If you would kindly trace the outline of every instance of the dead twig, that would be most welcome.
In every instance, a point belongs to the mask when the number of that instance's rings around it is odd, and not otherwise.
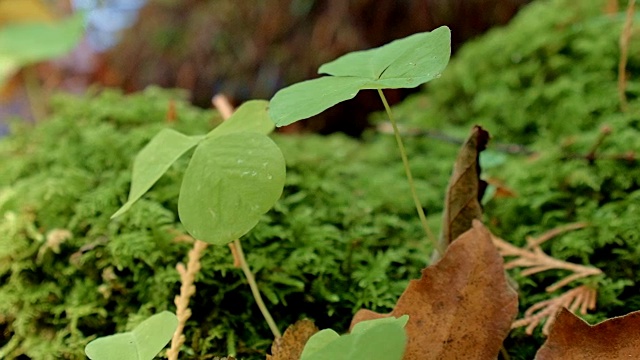
[[[442,132],[417,128],[410,128],[399,126],[398,127],[402,136],[414,137],[421,136],[457,145],[462,145],[466,140],[459,138],[448,135]],[[493,143],[492,148],[497,151],[517,155],[533,155],[534,153],[532,150],[528,149],[523,145],[506,143]],[[383,122],[377,126],[377,131],[384,134],[393,134],[393,131],[389,122]]]

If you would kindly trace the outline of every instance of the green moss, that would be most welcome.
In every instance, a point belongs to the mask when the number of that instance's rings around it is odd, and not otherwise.
[[[479,123],[493,133],[494,143],[516,143],[529,147],[537,156],[506,155],[493,148],[483,154],[485,175],[502,181],[517,193],[516,198],[493,198],[486,203],[486,220],[497,234],[520,245],[525,238],[577,220],[591,223],[587,228],[565,234],[545,244],[543,249],[557,258],[602,268],[604,275],[583,281],[598,286],[598,309],[584,318],[591,322],[640,309],[637,268],[639,260],[640,176],[639,162],[613,159],[623,153],[640,153],[639,83],[632,75],[628,86],[629,112],[620,114],[616,90],[617,40],[623,15],[605,16],[596,1],[541,0],[524,10],[509,26],[494,31],[463,48],[440,79],[395,110],[400,122],[464,138],[471,124]],[[184,260],[190,245],[175,240],[183,233],[176,216],[177,196],[186,160],[180,160],[128,214],[111,222],[108,217],[126,200],[133,157],[156,132],[168,125],[163,121],[170,99],[180,99],[180,94],[152,89],[129,98],[110,91],[82,98],[61,97],[55,102],[53,118],[35,128],[17,125],[13,136],[0,142],[0,169],[0,357],[13,358],[22,354],[35,359],[82,357],[82,348],[92,337],[127,330],[158,310],[174,310],[173,299],[179,287],[175,264]],[[411,278],[416,278],[431,254],[415,214],[392,136],[370,134],[362,143],[342,136],[275,136],[287,159],[288,177],[284,196],[242,242],[268,304],[281,328],[306,315],[316,320],[319,326],[345,330],[353,312],[361,307],[387,312]],[[234,352],[247,359],[261,358],[270,344],[270,333],[255,305],[240,270],[233,267],[228,248],[209,247],[203,258],[183,352],[188,359]],[[415,136],[406,140],[421,199],[436,234],[445,190],[458,145]],[[552,270],[526,279],[513,272],[520,285],[521,310],[550,296],[543,289],[566,274]],[[206,133],[219,120],[215,113],[192,109],[178,100],[178,120],[171,125],[188,134]],[[544,338],[537,333],[533,339],[517,329],[505,343],[514,359],[529,359]],[[74,236],[62,243],[57,253],[45,246],[48,232],[67,228]],[[591,162],[583,158],[596,142],[603,124],[612,129]],[[640,63],[637,35],[630,51],[629,72],[636,73]]]
[[[52,118],[34,128],[17,124],[11,137],[0,141],[0,157],[10,160],[0,164],[0,354],[11,359],[23,354],[34,359],[82,357],[84,345],[94,337],[130,329],[149,315],[164,310],[174,311],[173,299],[180,287],[175,265],[186,258],[190,245],[176,240],[183,232],[176,218],[177,197],[186,158],[176,163],[152,190],[125,215],[112,221],[108,218],[126,200],[133,157],[156,132],[168,125],[164,120],[169,101],[176,99],[178,119],[171,125],[188,134],[206,133],[219,119],[213,112],[196,110],[184,104],[177,93],[150,89],[144,93],[126,97],[111,91],[79,98],[64,96],[55,100]],[[285,153],[289,172],[284,196],[243,241],[248,258],[269,307],[282,329],[304,315],[315,319],[320,326],[346,329],[354,311],[362,307],[383,311],[390,310],[410,278],[416,278],[431,253],[418,222],[392,136],[372,136],[366,144],[338,135],[326,138],[317,136],[274,137]],[[233,267],[228,247],[209,247],[202,258],[203,268],[197,279],[197,292],[192,301],[193,316],[187,325],[185,350],[186,358],[225,354],[236,349],[241,358],[264,358],[272,335],[261,317],[240,270]],[[425,207],[433,212],[432,222],[438,222],[444,187],[457,149],[456,145],[425,146],[423,140],[413,139],[408,142],[417,155],[413,164]],[[47,235],[54,229],[68,229],[74,237],[61,243],[58,253],[46,246]],[[431,157],[443,158],[441,170],[431,166]]]

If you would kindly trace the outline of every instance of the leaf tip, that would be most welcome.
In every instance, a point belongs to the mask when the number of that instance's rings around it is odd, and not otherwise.
[[[131,202],[127,202],[115,212],[115,213],[111,215],[110,220],[112,220],[120,216],[129,210],[131,206]]]

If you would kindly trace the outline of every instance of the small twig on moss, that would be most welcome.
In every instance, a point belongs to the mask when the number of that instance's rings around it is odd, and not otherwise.
[[[448,143],[457,145],[461,145],[465,143],[465,139],[452,136],[440,131],[417,128],[404,127],[398,124],[398,128],[401,135],[413,137],[422,136]],[[504,153],[518,155],[532,155],[535,153],[523,145],[510,143],[502,143],[492,142],[492,149]],[[377,127],[377,131],[384,134],[393,134],[393,128],[391,122],[382,122]]]
[[[188,262],[186,267],[181,263],[177,264],[176,269],[180,275],[181,283],[180,294],[174,298],[174,302],[176,306],[176,315],[178,319],[178,326],[172,337],[170,349],[166,352],[169,360],[177,360],[180,348],[184,344],[185,338],[183,332],[186,322],[191,317],[191,311],[188,306],[190,298],[195,293],[196,289],[194,284],[195,278],[201,267],[200,258],[205,249],[207,248],[208,244],[200,240],[195,240],[193,248],[189,251],[188,258]]]
[[[596,153],[598,149],[604,142],[605,138],[609,136],[611,134],[612,130],[609,126],[603,126],[600,131],[600,132],[596,141],[592,146],[589,152],[585,155],[585,159],[591,164],[593,164],[596,159]]]
[[[626,69],[628,58],[629,45],[632,32],[633,21],[635,9],[635,0],[629,0],[627,8],[626,17],[623,29],[621,33],[619,42],[620,50],[620,57],[618,67],[618,91],[621,110],[626,111],[628,106],[627,105],[626,91],[627,81]]]
[[[584,315],[589,310],[595,309],[597,293],[595,289],[583,285],[576,288],[569,290],[561,295],[548,300],[542,301],[535,304],[526,310],[523,318],[512,323],[511,328],[526,327],[525,331],[528,335],[532,334],[534,330],[542,321],[547,319],[541,331],[545,336],[549,334],[549,330],[555,319],[555,315],[561,308],[565,307],[574,313],[579,309],[580,313]]]

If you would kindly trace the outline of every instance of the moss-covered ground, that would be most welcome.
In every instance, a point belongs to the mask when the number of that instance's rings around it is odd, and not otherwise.
[[[421,199],[436,233],[446,186],[459,144],[450,139],[464,139],[472,124],[480,124],[491,132],[494,140],[482,159],[484,176],[511,189],[515,197],[486,196],[485,220],[496,234],[521,246],[527,237],[573,222],[588,222],[588,227],[565,234],[544,244],[543,249],[557,258],[603,269],[603,275],[578,281],[598,288],[598,308],[584,317],[591,322],[640,309],[637,268],[640,261],[640,169],[637,158],[640,153],[640,82],[633,78],[640,66],[640,36],[632,37],[629,62],[628,109],[621,112],[617,91],[618,39],[624,18],[622,13],[605,14],[599,1],[539,0],[526,9],[509,25],[468,44],[457,54],[441,78],[394,110],[402,125],[421,130],[406,140]],[[185,260],[190,244],[186,243],[176,215],[180,178],[187,160],[177,162],[153,189],[124,216],[112,221],[108,218],[126,200],[133,156],[161,127],[170,126],[189,134],[205,133],[220,120],[214,112],[193,109],[182,102],[180,93],[152,89],[126,97],[111,90],[78,98],[62,96],[52,103],[53,116],[38,126],[15,125],[11,137],[0,141],[0,289],[0,358],[82,358],[84,345],[94,337],[130,329],[152,313],[174,309],[173,300],[180,286],[175,264]],[[304,316],[314,319],[319,326],[345,330],[353,312],[362,307],[384,312],[392,307],[405,286],[428,262],[431,251],[418,222],[392,136],[371,132],[360,141],[341,136],[274,136],[286,156],[288,171],[285,195],[242,242],[268,305],[281,328]],[[234,268],[228,248],[209,247],[205,253],[192,304],[193,315],[186,328],[185,358],[205,358],[234,352],[246,359],[263,358],[271,338],[239,269]],[[522,310],[549,296],[543,289],[566,274],[555,270],[526,278],[515,272]],[[537,331],[532,338],[516,329],[504,344],[514,359],[530,359],[544,338]],[[167,124],[166,113],[170,101],[177,101],[177,120]]]

